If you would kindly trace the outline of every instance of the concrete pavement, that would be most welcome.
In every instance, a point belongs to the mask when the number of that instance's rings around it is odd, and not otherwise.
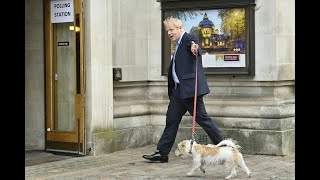
[[[228,174],[223,165],[210,166],[203,168],[207,171],[204,175],[199,170],[193,177],[188,177],[186,174],[191,166],[192,160],[191,158],[185,158],[175,157],[174,153],[175,147],[169,155],[169,163],[153,163],[143,159],[141,155],[153,153],[156,147],[154,144],[140,148],[123,150],[108,154],[96,156],[88,156],[78,157],[35,165],[25,167],[25,179],[30,180],[40,180],[44,179],[61,180],[77,179],[78,180],[140,180],[151,179],[160,180],[164,179],[168,180],[203,179],[223,179]],[[234,180],[244,179],[257,180],[280,179],[284,179],[288,180],[295,179],[295,155],[281,156],[259,155],[253,155],[243,154],[246,164],[252,173],[251,178],[247,178],[245,172],[238,170],[238,175]]]

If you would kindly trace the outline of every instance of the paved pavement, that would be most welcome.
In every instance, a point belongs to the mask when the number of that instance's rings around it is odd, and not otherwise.
[[[175,157],[173,150],[169,156],[169,163],[153,163],[142,158],[142,154],[151,154],[155,149],[156,145],[150,145],[140,148],[123,150],[108,154],[96,156],[87,156],[68,158],[62,160],[27,166],[25,168],[25,180],[40,180],[44,179],[65,180],[73,179],[80,180],[151,180],[160,180],[164,179],[169,180],[177,180],[210,179],[223,179],[227,174],[223,165],[209,166],[205,168],[206,172],[204,175],[199,170],[193,177],[188,177],[186,174],[191,166],[192,158],[187,158]],[[282,179],[288,180],[295,179],[295,155],[280,156],[256,155],[243,154],[246,164],[252,173],[251,178],[247,178],[245,172],[239,170],[234,180],[244,179],[257,180]]]
[[[40,151],[35,150],[33,151],[27,150],[29,151],[25,151],[25,167],[28,166],[32,166],[34,165],[41,164],[49,162],[58,161],[67,159],[75,157],[76,155],[71,156],[65,155],[62,153],[53,153],[41,151],[39,150]],[[64,155],[59,155],[62,154]]]

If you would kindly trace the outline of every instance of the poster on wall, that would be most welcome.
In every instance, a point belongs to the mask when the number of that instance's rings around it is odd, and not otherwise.
[[[196,2],[186,1],[173,1],[161,0],[162,21],[169,17],[174,17],[180,19],[184,25],[184,29],[188,34],[192,34],[198,39],[202,52],[202,63],[206,74],[241,74],[253,76],[254,74],[254,23],[253,0],[248,0],[237,3],[230,0],[218,0],[214,1],[200,0]],[[164,26],[162,29],[162,74],[164,75],[168,73],[168,69],[171,60],[170,56],[172,56],[175,51],[175,45],[166,35]]]
[[[188,11],[180,12],[180,15],[184,17],[183,22],[187,33],[195,35],[199,40],[200,45],[202,49],[202,55],[203,65],[205,68],[214,67],[245,67],[245,61],[246,59],[245,54],[246,50],[245,41],[246,34],[245,33],[245,8],[231,8],[229,9],[218,9],[199,11],[192,16],[188,16],[189,12]]]
[[[51,3],[51,9],[50,7],[51,13],[51,23],[56,23],[73,22],[74,20],[74,9],[73,0],[52,0]]]

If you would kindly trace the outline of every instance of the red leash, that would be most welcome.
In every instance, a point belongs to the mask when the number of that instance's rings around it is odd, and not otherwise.
[[[193,118],[192,125],[192,139],[194,142],[195,138],[195,128],[196,116],[196,112],[197,96],[197,81],[198,77],[197,79],[198,71],[198,51],[196,51],[196,70],[195,74],[196,72],[195,83],[195,87],[194,102]]]
[[[197,81],[198,77],[197,79],[198,71],[198,51],[196,51],[196,70],[195,74],[196,72],[195,87],[194,102],[193,118],[192,125],[192,138],[190,146],[189,153],[192,154],[192,148],[193,144],[196,139],[195,138],[195,128],[196,116],[196,112],[197,96]]]

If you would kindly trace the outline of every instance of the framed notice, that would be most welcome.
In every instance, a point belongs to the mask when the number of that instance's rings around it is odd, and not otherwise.
[[[74,9],[73,0],[51,0],[51,5],[50,3],[51,9],[50,7],[51,13],[51,23],[56,23],[73,22],[74,20]]]
[[[217,0],[213,1],[203,0],[157,0],[161,3],[162,21],[170,16],[178,18],[184,23],[184,28],[187,33],[192,34],[198,38],[202,51],[202,61],[206,74],[230,74],[234,75],[239,74],[254,76],[255,71],[254,60],[254,0],[244,0],[240,1],[230,0]],[[168,73],[168,69],[173,52],[175,47],[168,37],[162,22],[162,75],[166,75]]]

